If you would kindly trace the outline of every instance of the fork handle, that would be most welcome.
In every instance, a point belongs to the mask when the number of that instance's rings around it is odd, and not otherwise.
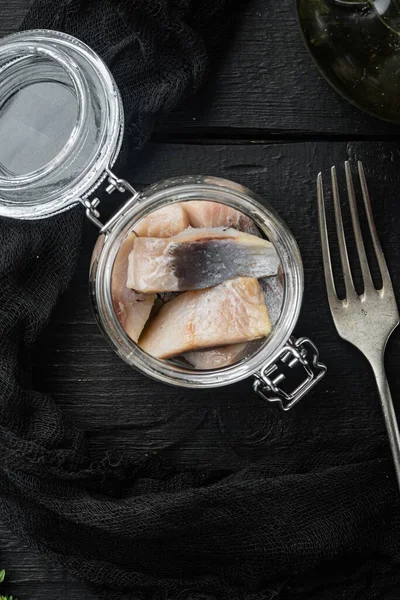
[[[380,397],[383,413],[394,463],[396,475],[399,487],[400,489],[400,435],[399,428],[391,394],[382,359],[379,364],[372,364]]]

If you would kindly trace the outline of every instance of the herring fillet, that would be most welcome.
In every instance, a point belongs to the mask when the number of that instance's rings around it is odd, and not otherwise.
[[[280,263],[278,255],[273,245],[267,240],[229,228],[190,228],[171,238],[164,239],[154,238],[138,238],[129,256],[128,287],[146,293],[180,291],[202,289],[217,285],[224,281],[238,277],[252,277],[259,278],[276,274]]]
[[[128,257],[137,239],[135,234],[131,233],[124,241],[118,253],[113,266],[111,286],[112,290],[113,306],[119,321],[128,335],[133,341],[137,342],[145,324],[148,319],[156,298],[155,294],[146,295],[138,293],[127,287]]]
[[[251,218],[232,207],[217,202],[209,201],[197,201],[187,201],[184,206],[189,217],[190,225],[194,227],[230,227],[261,237],[260,232]],[[184,358],[195,368],[204,370],[220,368],[231,365],[236,362],[244,356],[248,348],[249,344],[234,344],[234,345],[200,351],[196,351],[184,354]]]
[[[241,231],[255,235],[259,235],[259,231],[250,217],[231,207],[218,202],[208,201],[198,201],[194,200],[185,202],[184,206],[189,218],[190,225],[197,228],[231,227]]]
[[[260,285],[255,278],[245,277],[227,281],[212,288],[184,293],[164,305],[156,317],[147,325],[139,339],[139,346],[150,355],[160,359],[170,358],[190,351],[246,342],[268,335],[271,330],[271,324]]]
[[[235,344],[208,349],[189,352],[182,355],[195,369],[206,370],[216,369],[228,366],[243,358],[249,346],[248,342],[245,343]]]
[[[221,368],[231,365],[240,360],[245,356],[251,345],[250,341],[249,343],[237,344],[215,348],[184,353],[183,357],[194,367],[201,370],[207,370]],[[284,298],[284,293],[283,278],[281,274],[275,276],[267,277],[259,280],[260,284],[268,310],[271,323],[274,327],[280,316],[282,310]]]
[[[189,227],[189,219],[182,203],[175,203],[161,208],[151,213],[143,219],[134,227],[134,231],[138,237],[146,237],[167,238],[176,235]]]

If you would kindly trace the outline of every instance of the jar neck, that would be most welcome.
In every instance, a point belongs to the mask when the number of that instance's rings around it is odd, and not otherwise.
[[[0,104],[0,112],[6,106],[9,100],[28,87],[50,81],[71,90],[74,100],[76,108],[76,119],[66,142],[58,152],[51,159],[32,171],[23,173],[16,173],[0,162],[0,189],[7,189],[10,185],[14,189],[23,189],[39,182],[45,183],[46,177],[50,174],[54,175],[60,168],[65,168],[66,163],[78,152],[87,135],[88,90],[87,83],[81,74],[78,66],[74,60],[63,51],[44,44],[26,46],[17,41],[0,51],[0,78],[4,82],[1,87]]]
[[[34,220],[49,217],[65,210],[78,203],[97,188],[106,177],[107,169],[112,166],[121,146],[124,120],[121,98],[112,75],[100,57],[81,41],[65,33],[47,30],[29,30],[19,32],[0,40],[0,138],[8,142],[0,145],[0,215],[12,218]]]

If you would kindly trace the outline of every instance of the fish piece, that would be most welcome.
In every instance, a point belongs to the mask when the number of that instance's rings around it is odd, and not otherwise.
[[[197,228],[231,227],[247,233],[259,236],[259,231],[254,223],[250,218],[239,211],[229,206],[220,203],[209,201],[187,201],[184,205],[187,213],[189,217],[190,225]]]
[[[152,318],[157,315],[160,310],[165,303],[168,302],[179,295],[181,293],[177,292],[167,292],[163,293],[157,294],[157,298],[154,305],[150,318]]]
[[[261,287],[269,313],[272,325],[276,325],[282,310],[284,299],[284,291],[283,280],[279,273],[278,275],[260,279],[260,283]]]
[[[205,370],[216,369],[228,366],[238,361],[245,356],[246,352],[249,347],[249,343],[241,343],[215,348],[184,353],[183,356],[191,365],[200,370]]]
[[[279,266],[279,258],[273,245],[267,240],[229,228],[198,229],[190,228],[169,239],[147,238],[138,238],[129,257],[128,287],[145,293],[204,289],[237,277],[254,277],[259,278],[276,274]]]
[[[162,292],[164,293],[160,293],[159,296],[160,300],[164,303],[168,302],[179,295],[180,292]]]
[[[153,319],[158,313],[161,309],[164,304],[164,303],[158,295],[157,295],[153,305],[152,309],[150,313],[149,319]]]
[[[189,351],[226,345],[242,343],[268,335],[272,329],[263,294],[257,279],[245,277],[227,281],[213,288],[183,293],[163,306],[158,314],[144,330],[139,340],[140,347],[153,356],[161,359],[170,358]]]
[[[167,238],[176,235],[189,227],[189,219],[186,211],[181,203],[175,203],[162,208],[153,212],[143,219],[135,226],[134,231],[138,237],[146,237]]]
[[[112,273],[112,294],[114,310],[122,326],[128,335],[133,341],[137,342],[145,324],[149,317],[155,301],[157,297],[155,293],[147,295],[138,293],[127,287],[128,263],[128,257],[133,248],[137,238],[135,234],[131,233],[124,241],[116,257]]]

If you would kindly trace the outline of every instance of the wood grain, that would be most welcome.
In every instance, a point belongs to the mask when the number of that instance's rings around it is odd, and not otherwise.
[[[2,0],[0,3],[0,37],[13,33],[18,30],[33,1],[34,0]]]
[[[332,163],[340,164],[346,158],[364,160],[379,230],[393,276],[395,290],[400,288],[400,272],[397,266],[400,243],[393,223],[397,216],[397,190],[400,182],[400,151],[395,143],[333,143],[318,142],[254,145],[150,145],[123,174],[139,187],[167,177],[193,173],[193,164],[199,172],[228,177],[251,187],[278,210],[299,241],[305,266],[306,286],[304,306],[296,332],[311,336],[317,343],[330,370],[323,383],[289,415],[283,415],[265,406],[252,392],[249,380],[217,391],[188,391],[162,385],[143,376],[126,365],[117,357],[99,332],[89,304],[87,278],[90,257],[97,233],[88,222],[79,268],[72,284],[60,303],[36,353],[35,378],[38,389],[51,394],[72,420],[86,430],[93,454],[100,456],[106,451],[122,452],[134,459],[150,453],[159,452],[181,466],[209,465],[215,467],[236,468],[247,464],[267,451],[272,464],[280,465],[280,436],[283,431],[288,443],[295,447],[306,431],[313,431],[312,422],[319,421],[309,443],[319,440],[332,450],[332,463],[337,459],[338,438],[345,440],[350,432],[356,446],[370,445],[370,439],[382,440],[385,434],[377,396],[372,399],[373,379],[366,362],[353,348],[340,341],[335,332],[324,295],[318,236],[316,224],[315,177],[318,170],[326,171]],[[10,541],[2,544],[0,555],[5,568],[10,567],[13,593],[32,600],[42,598],[41,591],[47,590],[53,598],[62,598],[65,589],[69,598],[91,598],[90,593],[68,579],[67,575],[19,546],[13,537],[0,528],[0,539]],[[394,397],[399,399],[400,383],[396,373],[400,367],[400,331],[393,336],[388,349],[387,369]],[[343,416],[338,418],[335,406],[344,400],[341,394],[342,388],[353,402],[343,406]],[[107,198],[108,212],[117,207],[120,198]]]
[[[216,391],[187,391],[153,382],[125,365],[114,353],[97,328],[87,296],[87,276],[90,257],[96,235],[93,227],[88,225],[79,270],[69,290],[61,301],[43,342],[36,368],[37,385],[56,398],[62,408],[88,432],[94,452],[101,454],[112,444],[115,451],[123,451],[135,459],[143,454],[161,451],[183,467],[207,463],[214,467],[237,467],[256,457],[274,437],[274,425],[291,429],[294,437],[301,436],[315,418],[312,394],[296,412],[296,420],[289,418],[285,421],[264,407],[257,397],[250,394],[250,382],[245,382]],[[386,143],[317,143],[215,146],[199,145],[149,145],[142,155],[123,175],[139,187],[172,176],[191,174],[195,165],[198,172],[227,177],[251,187],[278,210],[298,239],[305,266],[306,285],[304,307],[296,332],[314,337],[326,362],[340,365],[341,372],[331,371],[318,392],[318,412],[326,410],[326,417],[318,420],[325,423],[325,436],[334,436],[338,426],[347,431],[366,419],[358,419],[358,411],[370,413],[369,431],[358,431],[360,443],[376,432],[385,435],[377,403],[370,407],[367,400],[373,379],[368,366],[359,354],[339,340],[333,326],[325,299],[316,223],[315,178],[317,171],[326,169],[333,163],[339,164],[347,158],[364,159],[373,196],[377,198],[376,215],[383,242],[389,252],[388,261],[393,273],[395,289],[400,285],[400,273],[396,265],[397,238],[393,222],[397,215],[395,190],[400,179],[400,153],[396,144]],[[351,416],[346,412],[341,423],[329,419],[330,409],[337,393],[337,378],[341,379],[358,401]],[[388,368],[392,381],[394,397],[400,390],[400,383],[393,375],[400,366],[400,335],[392,339]],[[228,437],[221,435],[221,420],[227,414],[230,428],[235,421],[229,415],[229,411],[244,411],[237,431],[231,431]],[[261,438],[264,434],[264,423],[269,426],[264,443],[248,444],[246,430],[254,432],[254,414],[259,418]],[[390,178],[391,185],[380,202],[386,178]],[[108,198],[105,202],[116,205],[120,200]]]
[[[364,114],[349,104],[331,89],[317,70],[307,52],[298,26],[294,0],[281,0],[277,2],[266,2],[262,0],[251,0],[245,11],[237,16],[237,30],[232,44],[212,73],[210,81],[205,85],[203,93],[174,114],[165,122],[165,131],[205,135],[209,128],[217,129],[220,136],[225,135],[239,136],[244,133],[251,139],[270,138],[281,135],[312,137],[323,134],[353,136],[366,136],[399,135],[400,128],[386,124]]]
[[[315,67],[305,48],[298,25],[294,0],[281,0],[277,2],[266,2],[262,0],[250,0],[240,4],[241,8],[236,17],[236,30],[228,47],[222,52],[217,65],[213,65],[210,78],[199,95],[166,119],[158,132],[162,139],[171,136],[198,139],[199,137],[262,140],[287,136],[294,138],[320,138],[324,135],[354,137],[388,137],[400,135],[400,127],[384,123],[364,114],[349,104],[330,88]],[[0,4],[0,36],[16,30],[22,21],[32,0],[4,0]]]
[[[156,138],[171,143],[151,144],[123,174],[139,187],[164,178],[196,172],[222,176],[247,184],[277,209],[298,238],[305,265],[306,283],[305,302],[296,333],[313,336],[327,365],[340,364],[340,368],[331,368],[323,384],[286,417],[264,406],[257,397],[249,394],[250,381],[212,392],[184,391],[153,382],[129,368],[113,352],[98,330],[89,303],[87,285],[88,264],[97,233],[88,223],[79,268],[70,289],[61,300],[35,357],[35,378],[38,389],[53,395],[63,410],[87,432],[93,454],[100,456],[111,448],[134,459],[157,451],[184,467],[205,464],[215,467],[234,468],[247,464],[268,450],[271,460],[279,464],[279,435],[284,430],[292,447],[314,420],[324,424],[312,434],[323,443],[341,447],[338,441],[350,431],[361,450],[367,438],[383,439],[385,435],[377,398],[371,403],[372,375],[361,356],[336,336],[326,302],[321,300],[323,287],[316,222],[315,173],[347,158],[365,161],[379,229],[397,290],[400,286],[400,273],[397,265],[399,252],[397,195],[400,177],[398,144],[387,142],[347,142],[362,135],[363,139],[398,137],[400,130],[362,114],[333,92],[318,73],[305,50],[297,25],[293,0],[268,1],[252,0],[238,17],[237,34],[198,98],[170,116],[159,129]],[[0,566],[9,572],[4,592],[18,596],[20,600],[94,600],[95,596],[82,584],[23,545],[0,522]],[[0,0],[0,37],[18,29],[30,5],[30,0]],[[390,342],[387,355],[387,367],[394,397],[399,398],[400,339],[398,331]],[[354,400],[339,422],[332,418],[334,403],[343,402],[342,389]],[[107,198],[104,213],[113,211],[120,199]],[[385,600],[398,600],[400,592],[386,594]],[[179,138],[189,143],[172,143]]]
[[[10,595],[21,600],[96,600],[96,596],[81,582],[75,580],[64,570],[57,566],[52,564],[30,549],[21,544],[19,540],[0,523],[0,569],[6,569],[6,579],[0,588],[0,593]]]

